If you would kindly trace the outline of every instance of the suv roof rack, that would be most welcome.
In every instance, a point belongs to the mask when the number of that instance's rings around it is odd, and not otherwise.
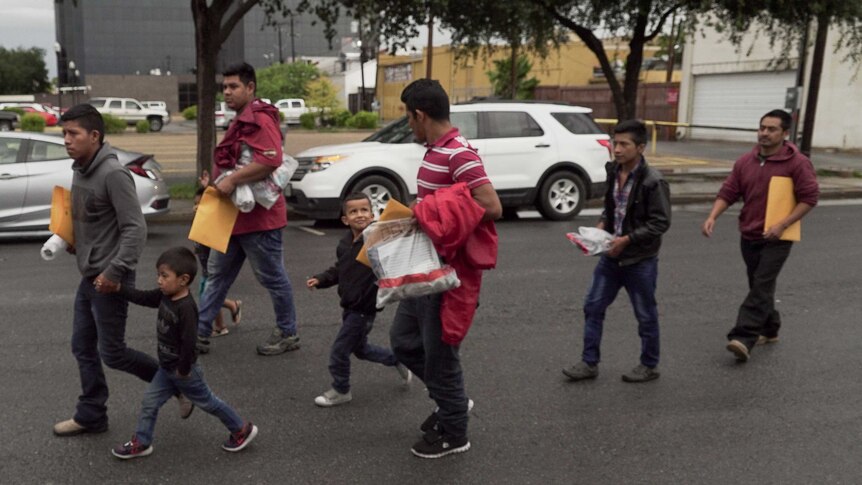
[[[493,96],[483,97],[485,96],[476,96],[469,100],[456,103],[454,105],[465,105],[481,103],[498,103],[503,104],[508,103],[541,104],[549,104],[567,106],[575,106],[570,103],[562,101],[544,100],[520,100],[504,99]]]

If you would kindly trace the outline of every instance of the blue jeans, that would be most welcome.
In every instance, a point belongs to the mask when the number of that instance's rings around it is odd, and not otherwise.
[[[365,314],[345,309],[343,313],[343,322],[331,349],[329,364],[329,370],[333,379],[332,388],[343,394],[350,391],[350,354],[354,355],[359,359],[382,364],[388,366],[394,366],[397,361],[392,351],[386,348],[369,344],[367,337],[373,326],[375,314]]]
[[[226,254],[212,250],[208,262],[208,277],[201,299],[199,313],[198,334],[203,337],[209,337],[212,332],[213,321],[222,307],[228,292],[239,273],[246,258],[248,258],[258,282],[269,291],[273,306],[277,325],[285,335],[295,335],[297,331],[296,315],[292,289],[283,261],[282,229],[276,229],[268,231],[264,231],[231,236]]]
[[[109,393],[102,362],[110,368],[130,373],[147,382],[151,381],[158,368],[158,362],[151,356],[125,346],[125,331],[128,308],[128,302],[116,294],[102,294],[97,292],[93,285],[94,277],[85,277],[80,280],[74,304],[73,332],[71,342],[72,352],[77,361],[83,393],[79,396],[74,420],[87,428],[100,428],[108,424],[106,403]],[[135,274],[132,270],[121,279],[121,285],[135,286]]]
[[[390,332],[391,347],[396,359],[424,382],[431,397],[439,408],[437,412],[443,432],[456,438],[464,437],[467,433],[468,415],[468,401],[464,388],[464,384],[459,355],[459,346],[452,346],[442,341],[442,325],[440,317],[440,308],[442,293],[400,301]]]
[[[617,260],[602,255],[594,271],[591,287],[585,299],[584,310],[585,317],[584,344],[582,360],[589,365],[596,365],[600,360],[600,346],[606,309],[612,304],[620,288],[625,287],[630,299],[638,325],[638,333],[641,339],[641,348],[640,363],[653,369],[659,362],[659,327],[657,306],[655,295],[657,284],[657,273],[658,257],[653,257],[632,265],[620,266]]]
[[[142,408],[136,431],[136,436],[142,445],[150,445],[153,440],[153,434],[159,410],[164,403],[179,392],[183,394],[200,409],[219,418],[231,433],[240,431],[243,426],[243,420],[230,406],[214,395],[204,380],[202,370],[198,364],[193,364],[188,378],[180,378],[175,371],[169,371],[160,367],[145,392],[142,404]]]

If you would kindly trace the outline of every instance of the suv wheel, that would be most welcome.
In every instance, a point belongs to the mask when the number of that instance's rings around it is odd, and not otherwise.
[[[152,117],[148,119],[150,131],[156,132],[160,131],[163,125],[163,122],[161,117]]]
[[[12,131],[13,127],[12,126],[12,122],[7,120],[0,120],[0,131]]]
[[[394,182],[384,176],[373,175],[362,178],[351,187],[351,192],[361,192],[366,194],[371,199],[372,205],[372,209],[375,219],[379,218],[389,200],[393,198],[404,203],[400,191]]]
[[[586,197],[585,185],[581,177],[571,172],[564,171],[554,173],[546,179],[539,190],[538,210],[545,218],[551,220],[565,220],[573,218],[582,210]]]

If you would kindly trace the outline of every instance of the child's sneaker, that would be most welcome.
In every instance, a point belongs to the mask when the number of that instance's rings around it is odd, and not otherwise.
[[[321,395],[315,398],[315,405],[322,407],[330,407],[350,402],[352,400],[352,396],[349,391],[343,394],[333,389],[329,389]]]
[[[240,431],[231,434],[228,439],[222,446],[223,449],[230,452],[238,452],[245,448],[258,434],[258,428],[250,422],[247,422]]]
[[[147,456],[153,453],[153,448],[151,445],[145,446],[139,443],[136,436],[133,436],[131,440],[125,444],[116,446],[112,450],[112,454],[116,457],[124,460]]]
[[[408,368],[399,362],[395,366],[395,367],[405,386],[409,385],[411,383],[413,374]]]

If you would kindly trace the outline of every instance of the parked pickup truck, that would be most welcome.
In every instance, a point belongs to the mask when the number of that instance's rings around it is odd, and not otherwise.
[[[19,119],[18,115],[15,112],[9,111],[0,110],[0,131],[10,131],[14,130],[15,126]]]
[[[87,103],[93,105],[101,114],[109,114],[125,121],[131,125],[135,124],[141,120],[148,120],[151,131],[160,131],[163,125],[170,122],[170,118],[168,112],[164,109],[159,109],[145,108],[137,99],[129,98],[102,97],[98,98],[91,98]]]
[[[284,116],[284,119],[287,124],[298,124],[301,115],[310,111],[303,99],[281,99],[274,104]]]

